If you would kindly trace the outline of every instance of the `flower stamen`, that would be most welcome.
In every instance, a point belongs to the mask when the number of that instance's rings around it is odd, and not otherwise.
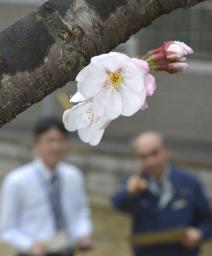
[[[93,110],[90,106],[86,111],[87,116],[89,120],[92,120],[94,115]]]
[[[120,71],[115,71],[117,72],[109,73],[107,81],[105,86],[106,88],[111,90],[112,91],[117,91],[115,92],[119,91],[124,78],[122,72]]]

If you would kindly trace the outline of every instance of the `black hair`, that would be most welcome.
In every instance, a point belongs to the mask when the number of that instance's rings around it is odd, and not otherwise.
[[[52,128],[54,128],[61,132],[64,136],[68,136],[68,132],[65,128],[61,120],[56,117],[48,117],[38,120],[34,128],[34,138],[37,139],[38,137]]]

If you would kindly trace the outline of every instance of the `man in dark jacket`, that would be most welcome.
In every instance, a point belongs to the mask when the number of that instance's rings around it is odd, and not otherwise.
[[[158,133],[152,132],[147,132],[138,136],[134,143],[135,151],[141,167],[141,171],[137,174],[132,175],[121,184],[116,194],[113,196],[112,201],[115,208],[130,215],[133,221],[132,231],[134,235],[144,235],[153,232],[172,231],[180,229],[184,230],[178,240],[161,244],[156,243],[148,246],[142,245],[133,246],[134,256],[197,256],[201,245],[202,241],[208,238],[212,233],[212,217],[208,201],[199,182],[196,178],[180,169],[169,164],[169,152],[163,142],[162,138]]]

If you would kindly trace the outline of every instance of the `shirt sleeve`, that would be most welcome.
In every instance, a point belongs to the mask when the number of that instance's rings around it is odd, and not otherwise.
[[[88,236],[92,235],[93,228],[92,225],[90,214],[90,210],[86,194],[84,182],[82,175],[80,174],[79,176],[77,194],[77,198],[75,208],[74,221],[72,221],[71,229],[71,233],[74,240],[76,242],[82,238],[86,236]]]
[[[195,203],[195,210],[196,224],[197,228],[198,228],[202,231],[204,239],[206,239],[212,236],[212,214],[210,206],[207,198],[201,185],[198,181],[196,181],[195,190],[195,199],[194,197]]]
[[[2,186],[1,196],[1,200],[0,223],[0,232],[1,240],[16,249],[20,252],[27,252],[30,248],[32,244],[32,241],[25,235],[19,230],[18,223],[18,219],[20,208],[20,191],[16,183],[12,178],[13,177],[7,177]]]

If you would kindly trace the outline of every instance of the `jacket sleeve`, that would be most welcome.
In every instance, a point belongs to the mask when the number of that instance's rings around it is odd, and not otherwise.
[[[1,197],[1,201],[0,224],[0,230],[1,240],[21,252],[27,252],[30,248],[32,245],[32,241],[26,235],[22,233],[18,226],[18,219],[20,207],[20,191],[17,186],[17,182],[9,177],[4,181],[2,188]]]
[[[118,188],[118,189],[114,195],[113,195],[111,200],[112,202],[113,207],[120,211],[128,214],[132,214],[135,210],[136,206],[136,202],[137,196],[131,195],[128,193],[127,188],[127,180],[129,179],[124,179],[126,180],[122,181]]]
[[[195,188],[194,198],[195,202],[194,204],[195,206],[195,210],[196,226],[202,231],[204,239],[206,239],[212,236],[212,214],[209,202],[199,181],[196,181]]]

